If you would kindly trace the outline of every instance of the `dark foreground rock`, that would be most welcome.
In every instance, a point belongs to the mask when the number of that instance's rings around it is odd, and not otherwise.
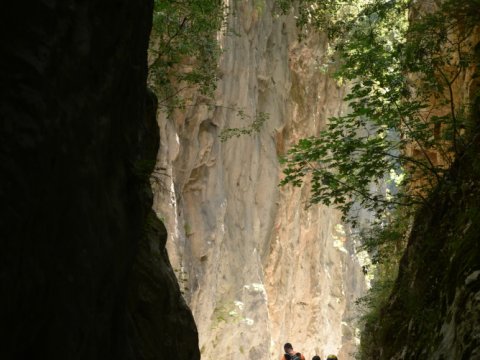
[[[153,109],[148,116],[146,104],[151,106],[153,99],[147,96],[146,86],[148,38],[151,24],[152,1],[114,0],[96,1],[41,1],[3,3],[0,13],[0,140],[0,281],[1,285],[0,316],[0,359],[155,359],[159,351],[175,353],[178,360],[199,358],[196,329],[190,313],[181,300],[177,284],[165,257],[151,269],[149,262],[156,254],[144,250],[147,230],[146,219],[151,203],[148,187],[148,175],[154,163],[158,141]],[[152,292],[151,308],[141,314],[144,295],[139,294],[139,288]],[[157,252],[164,254],[162,239],[157,239]]]

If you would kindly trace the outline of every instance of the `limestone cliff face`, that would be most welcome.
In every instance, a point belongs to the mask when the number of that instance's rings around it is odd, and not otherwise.
[[[159,235],[145,251],[145,221],[152,201],[148,180],[158,148],[158,131],[152,106],[153,98],[146,96],[147,50],[152,12],[152,1],[69,1],[41,0],[33,2],[6,2],[0,12],[0,202],[2,210],[0,220],[0,317],[0,359],[147,359],[146,343],[157,350],[175,352],[176,359],[198,359],[195,326],[182,301],[167,260],[161,257],[164,251]],[[164,325],[150,334],[152,316],[142,319],[142,314],[148,314],[152,297],[156,301],[156,312],[164,314]],[[139,261],[146,266],[155,261],[156,266],[131,271],[138,253]],[[148,281],[151,271],[162,288],[156,288]],[[172,327],[178,331],[167,333]]]
[[[231,2],[227,36],[222,37],[223,54],[220,65],[221,76],[213,105],[207,99],[197,98],[197,105],[169,118],[163,115],[159,119],[161,130],[167,138],[159,153],[156,176],[154,176],[155,212],[165,220],[170,236],[167,246],[170,258],[198,327],[202,359],[269,359],[281,355],[283,343],[289,341],[307,356],[335,351],[347,359],[355,344],[351,302],[364,288],[364,279],[353,255],[353,245],[347,238],[336,211],[322,207],[304,208],[308,198],[308,189],[277,188],[282,174],[279,157],[299,138],[317,134],[328,117],[344,111],[342,100],[344,90],[320,70],[320,66],[327,47],[326,38],[314,34],[299,44],[293,15],[279,16],[274,14],[272,1]],[[231,139],[223,143],[218,139],[222,129],[247,126],[249,120],[237,115],[237,108],[252,118],[260,112],[269,114],[269,119],[258,134]]]

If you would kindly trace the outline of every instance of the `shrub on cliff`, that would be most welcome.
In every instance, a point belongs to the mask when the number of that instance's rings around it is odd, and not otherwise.
[[[417,11],[410,0],[393,1],[377,0],[360,2],[356,1],[324,1],[302,0],[299,6],[299,25],[306,30],[317,26],[329,35],[334,52],[331,58],[337,80],[346,83],[349,90],[345,98],[351,109],[347,114],[331,118],[320,135],[301,140],[289,150],[285,160],[284,178],[280,184],[299,186],[306,180],[311,183],[311,203],[332,204],[340,208],[345,215],[351,215],[352,205],[357,204],[379,215],[398,206],[425,204],[429,191],[441,182],[453,161],[469,144],[474,124],[468,121],[470,104],[455,96],[455,89],[476,61],[474,45],[469,36],[478,19],[478,0],[448,1],[436,12],[423,15],[410,23],[407,18]],[[386,181],[392,184],[385,193],[379,193],[372,184],[382,185]]]
[[[154,7],[153,21],[149,51],[149,83],[155,90],[159,99],[160,108],[170,108],[181,107],[185,105],[185,90],[194,88],[204,95],[211,96],[215,88],[217,79],[217,61],[220,53],[220,49],[217,39],[217,33],[221,30],[226,14],[226,9],[222,2],[217,0],[193,0],[167,1],[155,0]]]

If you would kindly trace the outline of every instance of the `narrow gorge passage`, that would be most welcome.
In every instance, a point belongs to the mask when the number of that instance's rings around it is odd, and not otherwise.
[[[300,42],[293,11],[286,15],[278,15],[274,1],[254,2],[230,2],[226,30],[219,41],[222,51],[219,60],[220,77],[212,101],[193,93],[193,105],[172,114],[160,113],[159,122],[162,139],[156,167],[164,171],[154,175],[154,210],[165,221],[168,232],[167,250],[186,300],[193,313],[198,329],[201,353],[203,359],[270,359],[278,357],[286,341],[296,344],[308,355],[335,353],[347,360],[355,350],[359,331],[356,324],[354,301],[366,291],[366,281],[356,254],[354,241],[349,237],[337,210],[321,206],[304,209],[309,197],[308,189],[279,188],[282,166],[278,161],[298,139],[320,133],[329,117],[345,113],[346,106],[343,100],[346,90],[327,74],[318,71],[319,65],[327,55],[328,41],[324,34],[315,33]],[[257,133],[221,140],[222,129],[246,127],[259,114],[267,114],[268,118]]]
[[[375,323],[382,306],[388,307],[388,296],[393,287],[400,259],[414,225],[413,213],[417,207],[432,206],[425,195],[446,172],[455,157],[448,148],[449,118],[447,104],[460,107],[476,98],[475,60],[467,60],[477,42],[477,31],[477,14],[464,15],[475,8],[474,1],[465,1],[455,10],[449,0],[442,6],[433,2],[383,1],[303,1],[262,1],[227,2],[225,22],[217,38],[220,49],[216,89],[209,99],[190,88],[185,94],[186,108],[159,113],[158,122],[163,136],[156,167],[163,170],[153,175],[154,210],[165,222],[169,234],[167,250],[182,291],[196,321],[202,359],[268,359],[277,358],[287,340],[295,344],[308,356],[336,353],[341,359],[389,357],[388,344],[377,343],[375,330],[359,346],[362,326],[383,326]],[[291,159],[291,173],[307,177],[300,187],[277,186],[285,177],[282,158]],[[332,204],[344,204],[350,196],[359,215],[355,220],[359,227],[354,228]],[[319,166],[315,183],[315,173],[304,164],[308,162],[335,169],[329,173]],[[429,78],[439,78],[437,95],[430,92]],[[453,17],[442,26],[431,24],[447,14]],[[465,15],[470,30],[457,30]],[[442,76],[448,76],[447,87],[456,94],[449,96]],[[421,41],[422,33],[431,28],[433,34]],[[316,194],[322,204],[309,205]],[[474,264],[467,271],[466,277],[476,273]],[[308,146],[298,141],[315,137]],[[375,287],[367,292],[374,276]],[[315,149],[324,159],[314,158]],[[451,44],[434,47],[433,42]],[[410,37],[411,49],[404,44]]]
[[[480,185],[480,5],[478,0],[175,0],[82,0],[4,3],[0,15],[0,245],[0,328],[2,360],[47,359],[185,360],[280,359],[287,341],[308,360],[335,354],[340,359],[480,359],[480,211],[478,202]]]

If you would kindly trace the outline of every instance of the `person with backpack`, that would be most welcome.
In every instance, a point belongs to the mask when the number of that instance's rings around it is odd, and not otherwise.
[[[285,353],[282,357],[281,360],[305,360],[305,357],[300,353],[293,350],[293,347],[291,343],[287,343],[284,345],[284,349]]]

